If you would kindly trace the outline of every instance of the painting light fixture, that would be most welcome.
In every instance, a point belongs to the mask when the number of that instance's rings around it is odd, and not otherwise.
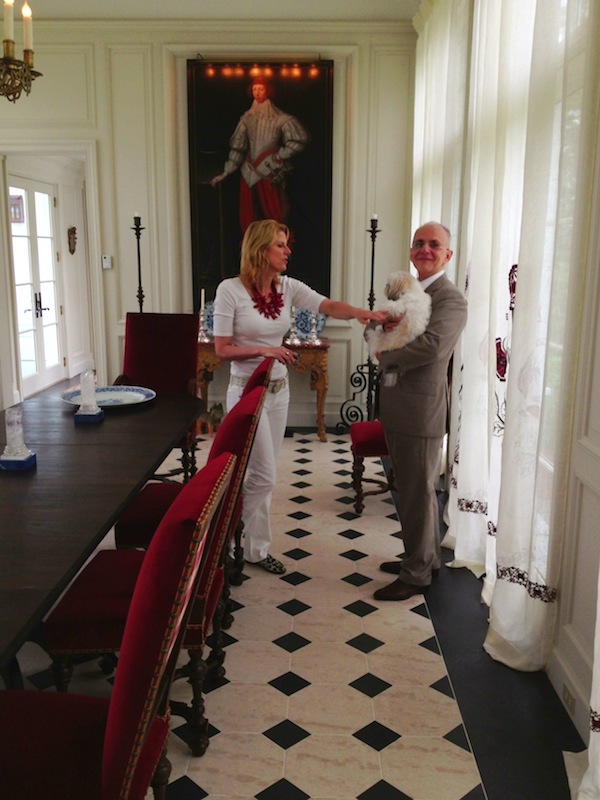
[[[22,61],[15,58],[14,24],[14,0],[4,0],[3,19],[4,28],[3,45],[3,56],[0,60],[0,94],[12,102],[16,102],[23,90],[28,95],[31,90],[31,84],[36,77],[40,77],[41,73],[33,70],[33,43],[32,12],[26,0],[22,7],[24,48]]]

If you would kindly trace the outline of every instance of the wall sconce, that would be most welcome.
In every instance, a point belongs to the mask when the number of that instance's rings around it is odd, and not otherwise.
[[[14,22],[14,0],[4,0],[4,10],[3,19],[4,25],[3,48],[3,56],[0,60],[0,95],[5,96],[9,101],[14,102],[21,96],[22,90],[28,95],[31,90],[31,84],[36,77],[41,77],[41,73],[33,70],[33,47],[32,12],[26,0],[22,8],[24,43],[23,60],[15,59]]]

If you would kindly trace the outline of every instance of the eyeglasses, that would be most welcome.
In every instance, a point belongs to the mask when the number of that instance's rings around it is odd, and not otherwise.
[[[420,250],[427,246],[429,247],[429,249],[434,251],[441,250],[448,250],[449,248],[443,246],[436,240],[429,242],[422,240],[417,240],[411,245],[411,249],[416,250]]]

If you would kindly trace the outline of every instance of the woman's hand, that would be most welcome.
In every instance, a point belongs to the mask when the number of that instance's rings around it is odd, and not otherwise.
[[[382,311],[372,311],[364,309],[357,309],[360,313],[360,315],[357,314],[355,318],[361,323],[365,325],[372,321],[378,324],[384,324],[389,318],[387,313]]]
[[[265,357],[272,357],[281,363],[286,364],[293,364],[297,360],[297,356],[296,352],[284,346],[279,346],[277,347],[272,347],[264,348],[261,354]]]

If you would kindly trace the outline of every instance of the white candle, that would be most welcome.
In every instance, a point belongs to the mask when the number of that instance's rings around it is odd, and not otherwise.
[[[14,41],[14,0],[4,0],[4,39],[10,40]]]
[[[205,309],[205,290],[203,287],[201,290],[201,310],[204,311]]]
[[[26,0],[22,8],[24,43],[24,50],[33,50],[32,14],[31,9]]]
[[[377,213],[373,213],[371,217],[371,220],[374,221],[378,221],[378,215]]]

